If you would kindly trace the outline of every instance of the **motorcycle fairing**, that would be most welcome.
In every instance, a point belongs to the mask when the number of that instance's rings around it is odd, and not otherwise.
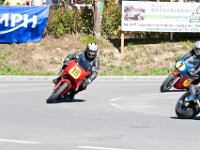
[[[71,60],[68,65],[64,70],[62,74],[61,79],[57,85],[55,85],[54,90],[55,90],[60,87],[62,83],[66,82],[68,83],[68,87],[65,89],[61,95],[62,96],[63,96],[71,89],[75,90],[76,91],[82,82],[84,78],[88,76],[90,72],[86,70],[90,67],[89,66],[88,64],[84,65],[84,61],[83,60],[81,61],[76,62],[76,60]]]
[[[179,80],[179,81],[174,84],[174,87],[178,89],[187,89],[189,86],[195,79],[190,78],[185,76],[182,76]]]

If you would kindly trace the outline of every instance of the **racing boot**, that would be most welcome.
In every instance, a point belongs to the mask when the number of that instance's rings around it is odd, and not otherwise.
[[[76,93],[74,92],[73,92],[69,95],[69,99],[72,100],[73,100]]]
[[[61,79],[60,75],[59,77],[52,80],[52,81],[55,85],[58,84],[58,83]]]
[[[189,86],[190,95],[188,99],[190,101],[192,101],[198,99],[197,94],[196,95],[197,90],[196,85],[192,84]]]
[[[79,91],[73,91],[75,90],[71,91],[70,95],[68,96],[70,100],[73,100],[75,96],[78,92]]]

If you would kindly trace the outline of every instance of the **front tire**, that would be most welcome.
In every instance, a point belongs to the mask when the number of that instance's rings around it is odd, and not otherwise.
[[[192,101],[187,101],[187,99],[190,94],[190,92],[187,92],[181,96],[178,101],[176,105],[175,110],[177,117],[181,119],[190,119],[196,116],[199,112],[197,104]]]
[[[58,99],[63,92],[68,86],[68,83],[64,82],[59,88],[58,86],[58,89],[53,92],[47,100],[47,103],[55,103],[59,100]]]
[[[161,92],[166,92],[173,86],[174,82],[177,78],[178,77],[172,74],[170,74],[164,81],[161,86],[160,89]]]

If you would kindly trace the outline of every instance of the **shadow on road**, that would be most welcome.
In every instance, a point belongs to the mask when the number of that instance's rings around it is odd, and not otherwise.
[[[164,93],[177,92],[186,92],[187,90],[182,89],[180,90],[170,90],[165,92],[161,92],[159,93]]]
[[[46,104],[51,104],[64,103],[71,103],[80,102],[84,102],[87,100],[79,99],[64,99],[60,100],[56,100],[55,102],[48,103]]]
[[[171,117],[169,118],[173,119],[186,120],[200,120],[200,116],[196,116],[191,119],[181,119],[177,117]]]
[[[79,99],[65,99],[61,101],[61,103],[64,102],[69,102],[67,103],[76,102],[85,102],[87,100]]]

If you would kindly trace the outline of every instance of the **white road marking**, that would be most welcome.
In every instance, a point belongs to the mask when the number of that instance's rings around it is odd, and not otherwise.
[[[172,107],[164,106],[165,107],[153,105],[152,103],[148,103],[147,98],[157,96],[161,96],[161,94],[164,96],[166,96],[166,94],[175,94],[172,92],[165,92],[167,93],[153,93],[137,95],[133,97],[127,98],[129,97],[118,97],[110,99],[109,102],[110,102],[109,105],[117,109],[123,110],[126,111],[133,111],[145,113],[161,114],[160,112],[161,108],[162,110],[167,108],[171,108]],[[126,99],[130,99],[129,103],[133,98],[145,98],[145,100],[136,102],[136,101],[132,100],[134,101],[128,105],[126,103]],[[122,101],[125,100],[125,102]],[[117,103],[120,102],[122,103]]]
[[[41,142],[31,141],[18,140],[10,139],[0,139],[0,142],[4,142],[13,143],[28,144],[38,144]]]
[[[137,150],[135,149],[127,149],[115,148],[105,147],[101,147],[87,146],[79,146],[79,148],[86,149],[90,149],[103,150]]]
[[[125,110],[124,108],[116,104],[112,103],[110,103],[110,105],[116,108],[120,109]]]
[[[168,95],[171,94],[169,93],[174,94],[173,92],[168,92],[170,93],[165,92],[167,93],[156,93],[148,94],[138,95],[138,97],[144,97],[153,96],[162,95],[160,94],[164,95]]]
[[[114,102],[124,98],[126,97],[116,97],[118,98],[114,98],[108,101],[113,102]]]

